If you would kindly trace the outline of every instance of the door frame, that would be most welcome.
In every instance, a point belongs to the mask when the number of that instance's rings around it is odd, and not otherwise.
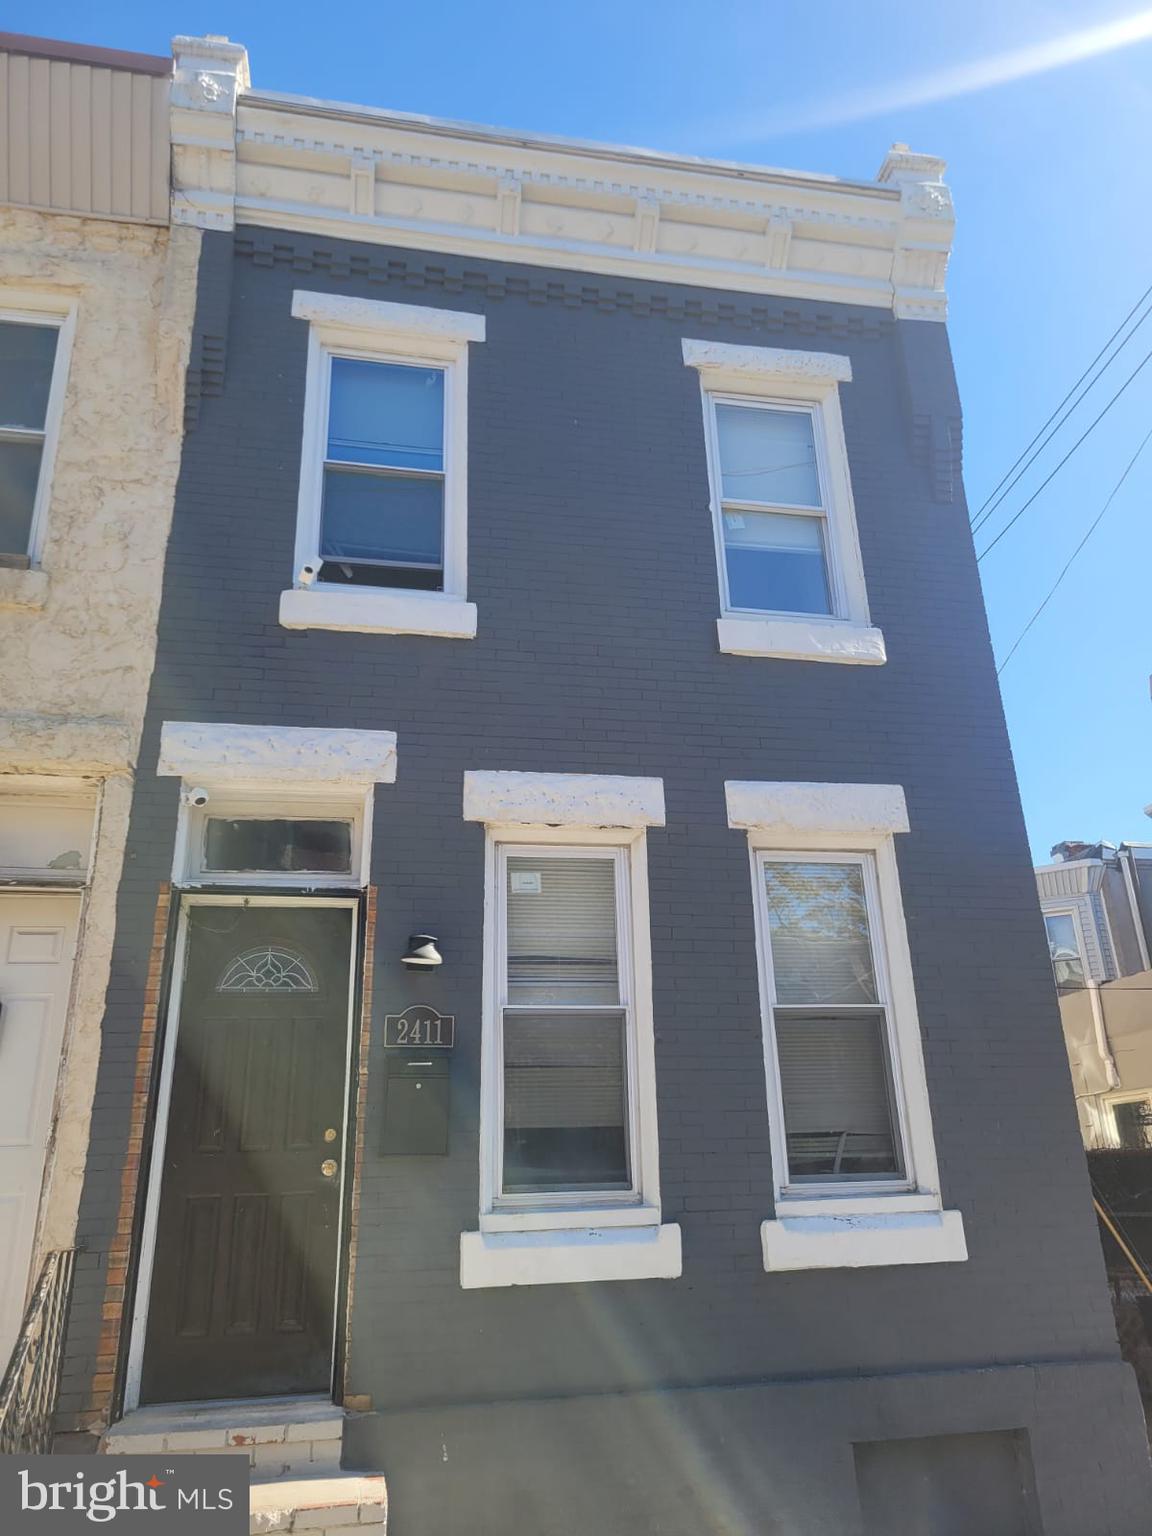
[[[138,1409],[140,1394],[162,1186],[164,1161],[188,943],[190,909],[201,906],[280,908],[347,908],[353,912],[350,938],[341,1167],[338,1205],[337,1256],[331,1349],[332,1368],[329,1395],[334,1391],[344,1310],[341,1301],[345,1270],[343,1254],[350,1177],[348,1146],[354,1102],[353,1091],[356,1004],[359,993],[358,962],[361,940],[361,895],[296,895],[285,892],[212,892],[174,891],[179,907],[172,949],[169,992],[163,1011],[164,1033],[145,1188],[125,1374],[122,1413]]]

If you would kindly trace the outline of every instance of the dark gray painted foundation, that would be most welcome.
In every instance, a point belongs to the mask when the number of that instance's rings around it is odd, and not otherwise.
[[[399,734],[398,782],[377,790],[372,879],[379,887],[373,1051],[347,1388],[375,1404],[347,1433],[348,1463],[386,1471],[392,1492],[392,1536],[758,1533],[860,1532],[852,1443],[898,1437],[1027,1430],[1046,1536],[1131,1536],[1146,1530],[1152,1489],[1136,1391],[1119,1359],[958,472],[959,413],[944,329],[864,308],[740,297],[244,229],[205,237],[187,439],[165,581],[159,646],[134,806],[81,1222],[82,1255],[67,1363],[64,1421],[80,1412],[94,1368],[107,1246],[115,1226],[155,896],[171,865],[178,785],[153,773],[163,719],[392,729]],[[458,1283],[458,1234],[476,1226],[483,829],[461,821],[462,773],[478,768],[658,775],[665,781],[668,826],[648,836],[664,1219],[683,1227],[681,1280],[463,1292]],[[746,839],[725,826],[726,778],[902,783],[913,827],[898,849],[945,1203],[963,1213],[970,1255],[966,1264],[765,1275],[758,1226],[772,1211],[772,1184]],[[295,287],[486,312],[489,339],[470,350],[469,595],[480,608],[474,642],[281,630],[277,597],[291,583],[307,327],[289,316]],[[854,377],[841,396],[869,599],[891,659],[880,669],[729,657],[716,651],[717,592],[697,375],[681,364],[681,336],[851,354]],[[382,1157],[380,1018],[419,999],[458,1016],[447,1157]],[[438,933],[447,962],[437,976],[412,979],[397,964],[410,931]]]

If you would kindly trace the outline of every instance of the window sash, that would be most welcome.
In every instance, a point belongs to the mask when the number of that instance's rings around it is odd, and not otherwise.
[[[783,1162],[777,1170],[777,1185],[782,1196],[810,1197],[839,1194],[901,1194],[917,1187],[902,1084],[903,1071],[887,962],[882,908],[875,856],[869,853],[845,853],[802,849],[752,850],[754,893],[758,916],[761,977],[765,1006],[765,1051],[769,1082],[769,1100],[779,1133]],[[790,1016],[843,1014],[882,1015],[894,1145],[902,1173],[897,1176],[851,1175],[839,1179],[822,1175],[796,1178],[791,1169],[787,1153],[786,1126],[776,1024],[777,1012]],[[806,863],[851,864],[862,870],[876,1000],[869,1004],[845,1005],[779,1003],[777,999],[766,891],[766,865]]]
[[[848,611],[842,572],[832,532],[832,509],[829,491],[830,481],[821,402],[790,400],[706,390],[706,446],[714,512],[714,531],[723,613],[735,615],[776,615],[812,619],[844,619]],[[755,512],[800,516],[819,520],[822,558],[829,602],[828,613],[799,609],[747,608],[732,602],[727,567],[728,546],[725,525],[725,513]],[[724,494],[717,407],[732,405],[744,408],[805,414],[811,421],[820,500],[817,505],[730,498]]]
[[[494,1032],[493,1125],[490,1129],[493,1166],[492,1188],[487,1194],[492,1211],[591,1209],[604,1205],[638,1205],[643,1198],[639,1152],[639,1104],[631,913],[630,848],[616,845],[530,844],[512,841],[495,845],[496,958]],[[623,1019],[625,1136],[629,1186],[625,1189],[578,1186],[547,1192],[506,1193],[504,1171],[506,1126],[504,1021],[507,1016],[542,1014],[592,1015]],[[553,860],[601,858],[613,864],[619,1001],[611,1004],[518,1003],[509,1001],[508,859],[533,858]]]
[[[447,583],[448,547],[448,506],[453,474],[450,425],[453,404],[453,364],[388,353],[336,347],[320,343],[323,391],[318,428],[320,439],[318,446],[319,473],[314,514],[314,555],[318,570],[324,565],[348,564],[354,567],[439,572]],[[331,429],[332,373],[333,362],[339,357],[391,366],[407,366],[440,371],[444,376],[441,427],[442,470],[376,465],[353,460],[333,459],[328,456]],[[323,497],[328,471],[345,472],[392,480],[426,481],[441,484],[441,561],[430,562],[366,556],[344,561],[323,554],[324,532]],[[319,577],[316,584],[324,588],[339,591],[357,590],[357,584],[332,582]],[[385,590],[417,591],[413,587],[390,588],[360,585],[359,589],[377,592]]]

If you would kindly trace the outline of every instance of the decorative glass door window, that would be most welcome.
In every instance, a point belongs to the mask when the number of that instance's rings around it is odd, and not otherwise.
[[[783,1114],[789,1186],[904,1179],[905,1159],[893,1077],[889,1000],[874,927],[877,902],[871,858],[863,855],[759,858],[768,949],[765,967],[780,1108]]]
[[[30,550],[44,454],[48,414],[60,330],[57,325],[0,319],[0,557],[11,557],[3,562],[25,564]]]
[[[718,489],[722,570],[727,609],[740,612],[830,615],[835,611],[829,566],[826,501],[817,454],[815,416],[812,408],[713,397],[715,473]]]
[[[329,357],[328,421],[323,470],[319,578],[322,582],[442,591],[444,586],[445,420],[445,369],[335,355]]]
[[[521,849],[503,854],[504,941],[501,1018],[502,1128],[502,1174],[497,1187],[504,1200],[574,1194],[627,1194],[633,1190],[632,1124],[630,1066],[632,1021],[628,993],[629,958],[619,919],[627,874],[623,856],[618,849],[553,850],[537,853]]]

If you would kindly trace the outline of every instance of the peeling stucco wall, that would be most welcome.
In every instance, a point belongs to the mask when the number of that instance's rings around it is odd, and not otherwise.
[[[182,383],[193,309],[200,232],[188,228],[164,229],[6,209],[0,229],[0,305],[19,303],[11,295],[28,289],[79,304],[40,566],[47,578],[43,608],[0,609],[0,710],[126,720],[137,738],[150,675],[162,568],[181,444]]]
[[[6,571],[0,589],[0,790],[11,775],[84,775],[100,785],[97,835],[77,954],[38,1238],[38,1252],[70,1244],[82,1180],[134,766],[152,667],[164,559],[181,450],[184,377],[195,298],[200,232],[5,209],[0,220],[0,306],[20,307],[21,292],[76,304],[76,320],[39,571]]]

